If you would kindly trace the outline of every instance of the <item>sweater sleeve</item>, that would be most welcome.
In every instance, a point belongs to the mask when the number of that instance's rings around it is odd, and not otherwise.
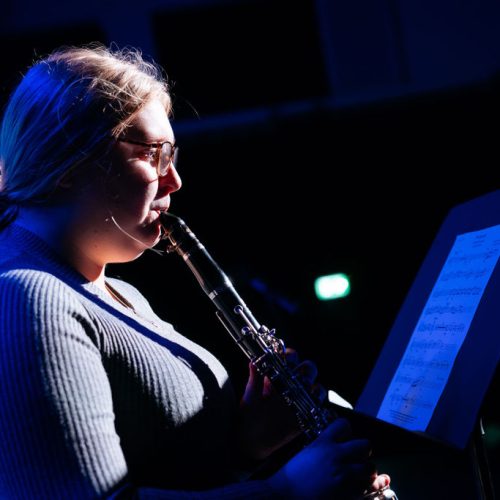
[[[91,340],[93,326],[85,311],[64,284],[51,275],[19,271],[0,280],[0,443],[1,498],[96,498],[106,493],[126,476],[127,469],[119,438],[115,430],[111,390],[97,347]]]
[[[56,499],[127,498],[148,499],[195,498],[204,499],[275,498],[266,481],[254,481],[233,484],[216,490],[201,492],[185,492],[150,489],[145,485],[128,484],[127,466],[115,426],[112,393],[96,342],[96,327],[77,297],[65,284],[49,274],[17,271],[0,279],[0,460],[0,498],[19,499]]]

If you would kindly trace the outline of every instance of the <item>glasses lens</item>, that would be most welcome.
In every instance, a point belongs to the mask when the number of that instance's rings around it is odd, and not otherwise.
[[[173,164],[176,168],[177,151],[178,152],[177,148],[173,146],[167,142],[163,144],[160,152],[159,165],[159,175],[164,176],[166,175],[171,164]]]

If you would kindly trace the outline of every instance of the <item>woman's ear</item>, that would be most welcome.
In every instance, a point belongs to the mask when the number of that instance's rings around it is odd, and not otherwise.
[[[73,168],[70,168],[70,169],[63,173],[59,178],[56,185],[58,190],[59,189],[68,190],[72,188],[74,184],[74,180],[76,172]]]
[[[73,185],[72,179],[71,177],[73,176],[65,174],[58,182],[57,184],[58,188],[66,189],[70,189]]]
[[[96,166],[95,170],[93,164],[89,163],[83,169],[81,164],[71,167],[65,172],[60,177],[57,182],[57,188],[65,190],[69,190],[75,187],[81,186],[85,185],[88,180],[93,180],[99,171]]]

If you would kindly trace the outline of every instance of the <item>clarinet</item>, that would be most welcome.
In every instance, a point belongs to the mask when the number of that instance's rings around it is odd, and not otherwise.
[[[237,292],[230,280],[182,219],[168,212],[162,212],[160,218],[164,233],[162,239],[168,241],[166,252],[180,255],[196,278],[200,286],[216,307],[216,315],[234,340],[261,375],[269,378],[274,388],[294,411],[306,442],[312,442],[331,422],[334,417],[330,411],[320,406],[312,397],[296,373],[286,364],[284,341],[276,336],[275,331],[259,323]],[[374,500],[398,499],[393,491],[387,487],[381,490],[367,494],[362,498]]]

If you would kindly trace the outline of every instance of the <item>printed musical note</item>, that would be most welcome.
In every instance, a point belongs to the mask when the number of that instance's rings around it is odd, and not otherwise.
[[[456,239],[411,336],[408,345],[389,386],[376,417],[410,430],[425,431],[450,375],[454,362],[465,339],[482,296],[500,255],[500,224],[486,229],[459,235]]]

